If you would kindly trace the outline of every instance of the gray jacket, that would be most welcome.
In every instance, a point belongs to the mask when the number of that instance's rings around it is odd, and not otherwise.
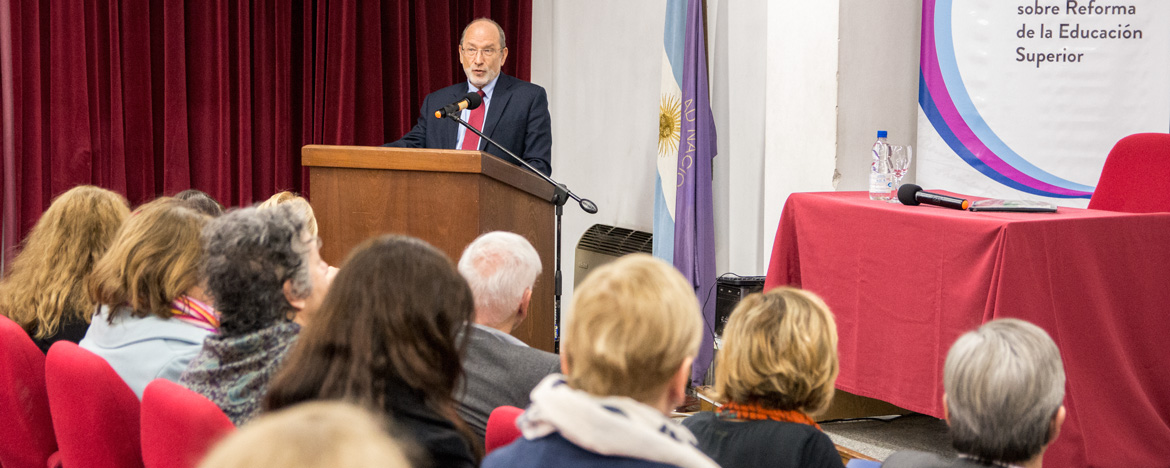
[[[459,402],[458,414],[483,441],[490,412],[497,407],[507,405],[522,408],[528,407],[530,391],[548,374],[560,372],[560,361],[557,355],[528,347],[511,336],[506,336],[501,332],[478,325],[471,325],[466,329],[471,333],[463,362],[464,380],[456,388],[456,397]]]

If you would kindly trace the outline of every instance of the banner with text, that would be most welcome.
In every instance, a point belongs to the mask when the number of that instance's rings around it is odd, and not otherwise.
[[[1109,150],[1122,137],[1139,132],[1170,132],[1170,0],[923,0],[919,103],[917,183],[929,189],[943,189],[974,196],[1045,200],[1065,206],[1086,206]]]

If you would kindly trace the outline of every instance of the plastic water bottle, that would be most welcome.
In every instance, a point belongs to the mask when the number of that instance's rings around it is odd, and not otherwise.
[[[891,201],[895,199],[894,186],[895,176],[891,170],[890,157],[890,146],[886,139],[887,131],[882,130],[877,132],[877,139],[872,148],[872,158],[871,171],[869,177],[869,196],[871,200]]]

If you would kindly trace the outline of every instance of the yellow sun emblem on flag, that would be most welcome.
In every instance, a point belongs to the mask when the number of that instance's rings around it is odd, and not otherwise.
[[[678,96],[671,94],[663,94],[660,106],[660,122],[658,144],[658,151],[659,157],[664,157],[670,155],[677,154],[678,146],[680,141],[681,121],[681,115],[680,100]]]

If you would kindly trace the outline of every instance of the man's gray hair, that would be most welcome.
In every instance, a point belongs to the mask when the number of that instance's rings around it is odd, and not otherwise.
[[[488,22],[496,27],[499,35],[500,43],[500,49],[506,48],[506,39],[504,30],[498,23],[491,19],[486,17],[481,17],[469,22],[467,26],[465,26],[460,39],[460,45],[462,45],[466,36],[468,29],[477,22]]]
[[[1049,441],[1052,421],[1063,402],[1066,376],[1057,346],[1044,330],[1030,323],[1016,319],[1001,319],[991,321],[959,338],[950,349],[944,367],[944,382],[950,427],[954,446],[958,452],[990,462],[1017,463],[1031,459],[1038,454]]]
[[[535,249],[524,237],[510,232],[496,231],[481,235],[466,247],[458,263],[458,270],[467,281],[472,291],[476,306],[476,322],[492,325],[506,321],[518,308],[527,289],[531,288],[542,269],[541,261]]]

